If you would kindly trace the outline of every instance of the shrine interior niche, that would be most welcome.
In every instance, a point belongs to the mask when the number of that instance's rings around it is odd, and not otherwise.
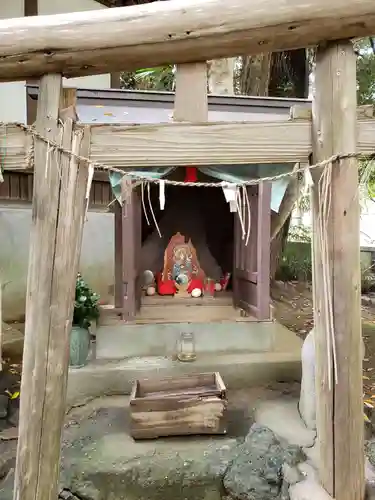
[[[142,246],[140,262],[140,270],[143,274],[146,294],[151,296],[157,294],[163,296],[184,297],[191,296],[195,298],[205,295],[211,297],[216,293],[228,289],[233,263],[233,243],[234,219],[221,189],[166,186],[164,211],[160,209],[158,186],[152,186],[150,194],[151,205],[161,237],[150,214],[150,204],[146,198],[144,205],[147,215],[142,210]],[[149,276],[154,275],[153,284]]]

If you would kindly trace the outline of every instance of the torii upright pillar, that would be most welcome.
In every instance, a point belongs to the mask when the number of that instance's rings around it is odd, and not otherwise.
[[[312,171],[314,182],[312,190],[313,211],[314,267],[313,272],[317,399],[317,438],[320,454],[319,472],[322,485],[335,500],[364,500],[364,433],[363,410],[361,320],[360,295],[360,264],[358,174],[357,159],[344,159],[333,164],[329,190],[330,200],[324,215],[321,172]],[[328,158],[332,155],[356,152],[357,146],[356,104],[356,58],[351,41],[343,41],[319,47],[317,52],[315,81],[316,89],[313,118],[314,163]],[[333,367],[334,353],[329,341],[334,331],[337,361],[337,384]],[[318,237],[319,231],[323,232],[325,240],[324,246]],[[327,264],[323,273],[323,261]],[[328,296],[332,299],[330,304],[327,300]]]

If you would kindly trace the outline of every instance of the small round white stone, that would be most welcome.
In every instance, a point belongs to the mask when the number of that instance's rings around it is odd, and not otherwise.
[[[220,283],[215,283],[215,291],[219,292],[220,291],[222,290],[222,287]]]
[[[155,291],[155,287],[152,286],[148,286],[146,290],[146,294],[149,296],[151,296],[155,295],[156,289]]]
[[[191,293],[191,296],[194,298],[198,298],[202,295],[202,291],[198,288],[194,288]]]

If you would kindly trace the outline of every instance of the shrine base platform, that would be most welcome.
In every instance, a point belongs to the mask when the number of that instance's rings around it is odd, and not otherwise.
[[[130,394],[132,382],[136,379],[179,375],[189,373],[219,371],[228,388],[241,388],[265,384],[275,381],[299,381],[301,376],[301,351],[302,341],[292,332],[275,322],[262,323],[251,322],[247,323],[206,324],[174,325],[175,328],[193,330],[197,328],[196,342],[197,358],[195,362],[185,363],[175,360],[168,352],[169,347],[173,353],[177,330],[173,331],[170,325],[124,325],[120,327],[107,327],[98,329],[97,343],[97,358],[81,369],[70,369],[68,384],[68,405],[78,404],[87,399],[104,395],[117,394]],[[112,359],[104,358],[111,355]]]

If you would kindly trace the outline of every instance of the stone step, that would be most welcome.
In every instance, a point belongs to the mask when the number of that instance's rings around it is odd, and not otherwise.
[[[173,356],[176,352],[182,332],[190,332],[194,334],[197,353],[232,352],[262,352],[272,350],[278,340],[286,337],[288,342],[296,337],[294,333],[290,332],[281,325],[275,322],[225,322],[209,323],[205,322],[197,323],[182,322],[157,324],[156,323],[141,325],[118,322],[113,324],[98,326],[96,333],[96,359],[117,359],[144,356]]]
[[[241,320],[241,315],[239,310],[234,309],[231,304],[226,304],[219,306],[216,304],[192,305],[194,306],[177,304],[155,305],[143,305],[137,315],[136,320],[137,323],[143,323],[159,321],[168,322],[205,322],[232,321]],[[174,299],[177,301],[180,299]]]
[[[130,394],[134,380],[144,378],[175,376],[191,373],[220,372],[228,389],[244,388],[276,381],[291,381],[300,380],[301,370],[300,345],[297,343],[286,351],[275,350],[271,352],[248,353],[214,353],[198,355],[196,361],[188,363],[179,362],[165,357],[137,357],[120,360],[97,360],[80,369],[69,369],[67,404],[73,406],[89,399],[105,395],[125,395]],[[284,345],[285,349],[290,346]]]

